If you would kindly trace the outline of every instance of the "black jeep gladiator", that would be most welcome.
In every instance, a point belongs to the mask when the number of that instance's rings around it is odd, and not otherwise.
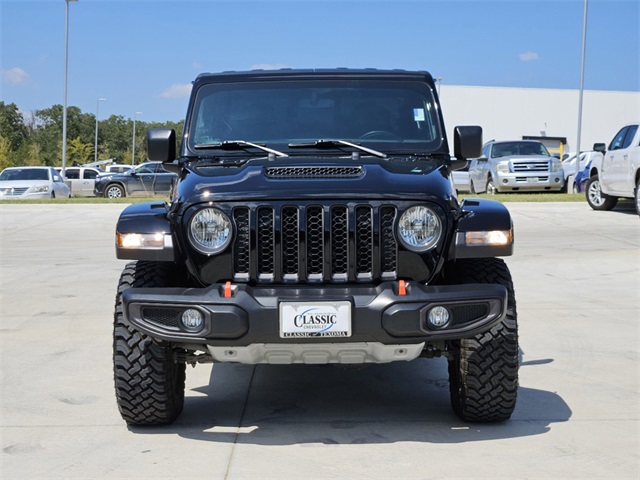
[[[178,155],[174,130],[152,129],[148,131],[149,160],[162,161],[165,169],[179,175],[169,203],[154,202],[128,206],[117,222],[116,249],[118,259],[134,260],[125,267],[118,286],[114,323],[114,373],[117,402],[123,419],[131,425],[171,424],[183,410],[186,364],[221,362],[285,364],[352,364],[381,363],[443,356],[448,360],[451,404],[463,421],[489,422],[509,420],[515,406],[518,383],[518,345],[516,304],[510,271],[499,257],[513,254],[513,229],[510,214],[502,204],[488,200],[457,200],[450,173],[481,153],[482,131],[478,126],[455,127],[452,158],[433,78],[428,72],[334,69],[235,72],[199,75],[194,82]]]

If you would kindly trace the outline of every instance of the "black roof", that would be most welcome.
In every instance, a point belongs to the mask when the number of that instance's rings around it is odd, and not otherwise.
[[[386,79],[399,79],[428,81],[432,83],[433,79],[430,73],[426,71],[411,71],[396,69],[392,70],[335,68],[336,69],[289,69],[267,70],[235,71],[230,71],[218,73],[204,73],[199,75],[193,83],[198,84],[216,82],[239,82],[246,81],[287,79],[296,78],[300,79],[309,78],[329,78],[340,79],[352,77],[357,78]]]

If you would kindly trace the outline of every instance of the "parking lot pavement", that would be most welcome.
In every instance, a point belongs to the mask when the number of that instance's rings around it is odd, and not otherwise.
[[[188,368],[185,412],[172,427],[129,430],[120,418],[113,393],[111,362],[111,328],[115,290],[123,262],[115,259],[113,243],[115,222],[124,205],[0,205],[1,287],[0,333],[1,479],[12,479],[340,479],[490,478],[495,479],[637,479],[639,475],[639,419],[640,229],[633,208],[595,213],[584,203],[509,203],[516,231],[516,255],[506,259],[514,278],[518,306],[522,357],[518,405],[511,421],[495,425],[464,424],[449,408],[446,361],[439,359],[356,368],[317,366],[250,366],[226,364]]]

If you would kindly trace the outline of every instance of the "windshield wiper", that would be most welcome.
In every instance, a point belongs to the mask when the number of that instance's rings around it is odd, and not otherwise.
[[[198,144],[193,147],[196,149],[211,149],[234,150],[241,150],[249,148],[255,148],[275,155],[279,157],[288,157],[287,154],[261,145],[241,140],[236,140],[234,141],[227,141],[212,143]]]
[[[337,140],[322,139],[308,143],[301,143],[297,144],[293,143],[289,144],[289,148],[316,148],[320,149],[344,146],[350,147],[370,154],[380,158],[387,158],[386,154],[375,150],[364,147],[360,145],[342,140]]]

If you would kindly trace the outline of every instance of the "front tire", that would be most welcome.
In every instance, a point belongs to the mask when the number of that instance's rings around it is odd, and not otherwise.
[[[640,214],[640,179],[638,179],[636,183],[635,196],[635,201],[636,211],[639,216]]]
[[[494,195],[499,192],[498,191],[491,176],[489,176],[487,181],[486,188],[486,193],[489,195]]]
[[[452,345],[457,352],[449,361],[448,367],[449,371],[450,397],[453,410],[462,420],[470,422],[498,422],[508,420],[515,409],[518,385],[518,373],[519,359],[516,303],[511,275],[506,265],[501,259],[493,258],[457,260],[449,272],[457,284],[476,283],[485,283],[500,284],[506,287],[508,293],[507,310],[504,319],[490,330],[472,338],[455,341]]]
[[[586,199],[590,207],[595,210],[611,210],[616,206],[618,199],[614,197],[611,197],[602,193],[598,175],[590,177],[586,185]]]
[[[107,198],[121,198],[126,197],[125,192],[123,187],[117,184],[112,184],[107,186],[105,190],[104,197]]]
[[[122,299],[122,291],[132,287],[163,287],[171,285],[172,272],[171,264],[139,261],[129,263],[122,272],[118,288],[114,318],[113,347],[114,380],[117,404],[123,419],[130,425],[159,425],[172,423],[182,412],[184,401],[185,379],[185,364],[177,362],[174,358],[174,350],[170,343],[156,341],[132,328],[124,319]]]

